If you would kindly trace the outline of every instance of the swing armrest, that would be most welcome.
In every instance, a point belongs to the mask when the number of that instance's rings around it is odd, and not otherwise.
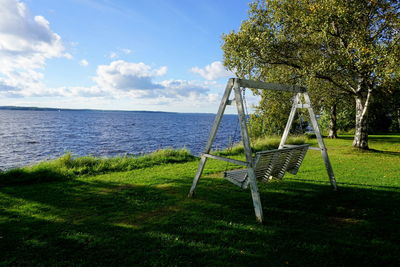
[[[247,169],[238,169],[240,170],[236,170],[228,171],[224,172],[224,178],[236,185],[242,188],[242,189],[246,189],[248,187],[249,181],[247,178],[248,178],[248,173]]]

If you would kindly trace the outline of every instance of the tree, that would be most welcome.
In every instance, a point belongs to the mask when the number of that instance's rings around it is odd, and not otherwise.
[[[274,80],[267,76],[276,69],[282,69],[283,65],[290,75],[296,77],[305,85],[313,79],[319,79],[328,82],[333,90],[350,95],[354,98],[356,115],[355,122],[355,132],[353,146],[359,148],[368,149],[368,112],[375,93],[393,90],[393,86],[398,83],[399,78],[400,38],[400,4],[398,0],[353,0],[349,1],[337,0],[300,0],[296,1],[282,0],[268,0],[264,1],[256,1],[250,5],[249,18],[243,22],[238,32],[232,32],[223,36],[224,64],[240,77],[261,79],[267,81]]]

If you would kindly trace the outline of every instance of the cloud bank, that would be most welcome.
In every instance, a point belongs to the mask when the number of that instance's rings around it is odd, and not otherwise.
[[[46,59],[63,57],[70,58],[71,56],[66,52],[60,36],[51,30],[49,22],[43,16],[32,16],[24,3],[14,0],[0,0],[0,75],[0,91],[5,89],[13,91],[19,88],[24,88],[31,91],[43,87],[42,81],[43,75],[40,70],[44,68]]]
[[[97,76],[93,79],[99,87],[111,90],[113,89],[126,91],[133,90],[145,90],[158,89],[162,87],[158,84],[153,82],[152,79],[155,77],[165,75],[167,71],[167,66],[160,67],[159,69],[153,69],[149,66],[143,63],[135,63],[127,62],[122,60],[112,61],[109,65],[101,65],[97,67]]]
[[[191,68],[191,72],[198,74],[202,77],[207,80],[217,80],[217,79],[229,77],[234,76],[232,72],[226,70],[221,61],[215,61],[208,65],[207,65],[203,68],[195,67]]]

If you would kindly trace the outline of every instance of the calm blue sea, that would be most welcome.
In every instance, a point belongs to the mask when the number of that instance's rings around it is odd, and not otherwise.
[[[161,148],[187,148],[195,155],[201,153],[204,149],[215,115],[211,114],[160,113],[112,111],[37,111],[18,110],[0,110],[0,170],[29,165],[42,161],[57,158],[68,151],[77,156],[89,155],[110,157],[120,155],[130,154],[137,155],[154,151]],[[225,115],[217,136],[214,148],[220,149],[228,146],[230,137],[238,141],[240,134],[238,130],[237,115]]]

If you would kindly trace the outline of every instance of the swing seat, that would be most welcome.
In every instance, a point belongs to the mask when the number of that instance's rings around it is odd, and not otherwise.
[[[301,145],[285,146],[284,148],[257,152],[254,161],[254,170],[256,179],[265,182],[269,181],[272,178],[282,179],[286,172],[293,174],[296,174],[306,154],[310,145],[308,144]],[[249,182],[248,177],[248,169],[241,169],[239,170],[226,171],[224,174],[224,178],[236,185],[244,189],[248,187]]]

